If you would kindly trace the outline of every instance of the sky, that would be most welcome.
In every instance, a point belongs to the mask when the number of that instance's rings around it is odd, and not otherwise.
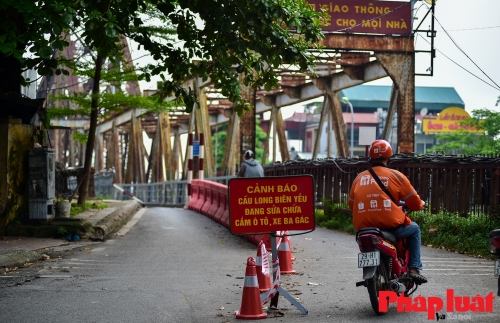
[[[464,102],[466,110],[470,113],[474,109],[485,108],[496,111],[500,111],[500,107],[495,106],[497,100],[500,95],[500,66],[499,62],[500,46],[500,0],[438,0],[435,5],[435,29],[437,33],[435,40],[436,56],[434,60],[434,73],[433,77],[416,76],[416,86],[454,87]],[[416,72],[424,72],[430,65],[430,56],[418,54],[416,58]],[[416,48],[430,50],[430,45],[421,37],[416,36]],[[423,1],[417,1],[414,6],[417,10],[423,4],[416,16],[421,16],[428,10]],[[366,84],[391,85],[392,81],[388,77]],[[458,48],[443,30],[443,27],[463,51]],[[430,19],[426,22],[419,29],[427,29],[430,24]],[[494,86],[493,87],[476,78],[476,76]],[[415,28],[421,20],[416,20]],[[431,40],[422,34],[426,39]]]
[[[470,113],[474,109],[485,108],[496,111],[500,111],[500,107],[494,106],[500,94],[500,65],[499,61],[500,51],[500,0],[437,0],[435,11],[436,22],[435,27],[437,34],[435,40],[436,56],[434,60],[434,73],[433,77],[423,76],[416,76],[416,86],[454,87],[464,102],[466,110]],[[416,54],[416,72],[424,73],[430,65],[430,54]],[[424,1],[417,1],[414,6],[420,19],[415,21],[414,27],[418,26],[427,11],[427,7]],[[423,39],[431,40],[424,34],[420,34],[424,37],[415,36],[416,49],[429,50],[431,46]],[[302,109],[304,103],[282,110],[284,119],[294,112],[293,111]],[[367,84],[380,85],[392,85],[391,79],[387,77]],[[141,89],[156,89],[156,81],[148,83],[141,83]],[[419,29],[426,29],[431,25],[428,18]],[[444,31],[443,27],[458,46],[458,48]]]

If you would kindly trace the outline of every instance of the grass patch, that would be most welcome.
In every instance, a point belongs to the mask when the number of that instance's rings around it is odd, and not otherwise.
[[[104,209],[108,207],[108,205],[99,201],[87,201],[83,204],[79,204],[75,202],[71,204],[70,217],[72,217],[76,216],[76,215],[91,209],[98,210]]]
[[[418,212],[411,212],[409,216],[415,222],[419,224],[421,231],[422,244],[425,245],[463,253],[474,256],[484,257],[494,259],[488,251],[490,243],[488,235],[491,230],[500,228],[500,217],[497,215],[475,215],[461,216],[453,213],[443,212],[436,214],[431,214],[427,211],[422,211]],[[350,210],[343,209],[338,205],[327,200],[323,201],[324,208],[315,210],[316,223],[318,226],[353,234],[356,232],[352,224],[352,214]]]
[[[340,208],[340,206],[332,203],[328,200],[323,201],[324,208],[317,210],[315,215],[316,219],[316,224],[322,227],[335,230],[341,231],[352,234],[355,234],[356,231],[352,223],[352,218],[351,211]]]

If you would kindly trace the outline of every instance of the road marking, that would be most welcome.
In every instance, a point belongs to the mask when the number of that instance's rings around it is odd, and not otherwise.
[[[106,249],[105,247],[100,247],[92,249],[92,252],[97,252],[102,251]]]
[[[465,265],[467,266],[461,265],[454,265],[436,264],[434,265],[430,264],[426,264],[426,266],[441,267],[452,267],[457,268],[455,267],[466,268],[494,268],[491,266],[487,266],[469,265]]]
[[[424,271],[449,271],[464,270],[471,271],[474,269],[468,268],[462,268],[444,269],[431,269],[425,268]],[[489,270],[487,271],[492,271],[492,269],[490,268],[488,269],[479,269],[476,271],[484,271]]]
[[[448,257],[444,258],[436,257],[419,257],[422,259],[432,259],[432,260],[436,259],[440,259],[458,261],[482,261],[480,260],[484,261],[487,259],[482,259],[474,258],[462,255],[460,256],[465,258],[462,259],[460,260],[455,259],[459,257],[457,254],[457,257]]]
[[[431,277],[438,276],[460,276],[490,276],[494,274],[478,274],[460,273],[448,273],[444,274],[438,273],[429,273],[430,278]]]
[[[472,261],[467,260],[467,261],[458,260],[442,261],[423,260],[422,262],[425,263],[450,263],[469,264],[478,264],[476,263],[482,264],[486,264],[493,263],[493,261],[489,262],[483,261],[482,262]]]
[[[120,236],[124,236],[139,220],[143,215],[147,209],[148,208],[143,208],[136,213],[129,222],[124,225],[115,235]]]

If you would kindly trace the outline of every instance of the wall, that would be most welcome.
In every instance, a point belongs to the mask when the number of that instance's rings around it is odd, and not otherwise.
[[[0,160],[0,235],[8,235],[8,228],[9,224],[21,219],[23,213],[27,217],[29,209],[28,192],[28,159],[29,149],[33,147],[33,136],[35,132],[35,127],[31,125],[21,124],[21,119],[0,119]]]

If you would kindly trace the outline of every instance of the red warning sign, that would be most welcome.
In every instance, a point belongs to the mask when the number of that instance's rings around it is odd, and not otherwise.
[[[235,178],[230,180],[228,184],[229,198],[229,211],[231,231],[234,234],[255,234],[289,230],[308,231],[313,231],[315,227],[314,204],[314,192],[313,177],[309,175],[302,175],[298,176],[249,178]]]

